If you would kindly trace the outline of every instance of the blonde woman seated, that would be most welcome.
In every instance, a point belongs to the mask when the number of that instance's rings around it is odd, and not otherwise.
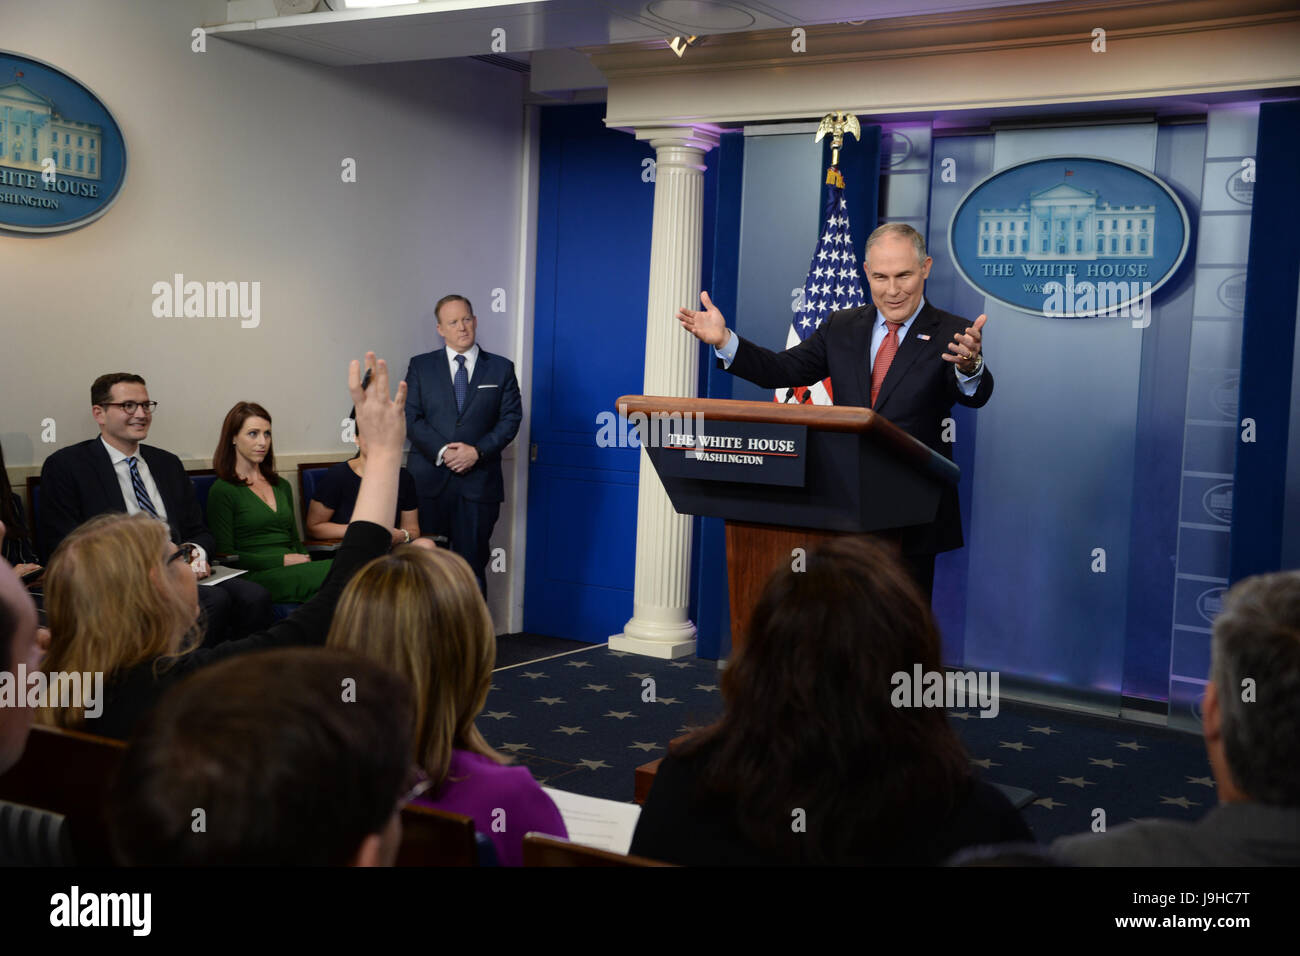
[[[415,762],[425,770],[433,784],[426,797],[415,802],[472,817],[478,830],[492,839],[502,866],[521,865],[523,836],[530,831],[568,838],[560,813],[526,768],[505,766],[508,760],[489,746],[473,723],[486,702],[496,650],[492,623],[473,572],[463,558],[450,551],[400,547],[390,555],[375,560],[362,569],[344,591],[326,645],[349,650],[389,667],[409,680],[416,694]]]
[[[390,548],[388,524],[396,506],[398,475],[405,436],[405,386],[399,384],[396,401],[389,401],[387,368],[370,353],[366,364],[378,366],[373,381],[363,394],[359,366],[353,361],[348,380],[370,438],[371,459],[347,533],[334,559],[332,573],[316,597],[271,629],[210,648],[199,647],[197,579],[190,569],[190,545],[177,546],[170,540],[168,525],[148,515],[106,514],[88,521],[66,537],[53,554],[44,585],[52,641],[43,667],[49,671],[103,673],[103,683],[93,697],[40,711],[41,722],[124,740],[170,686],[199,668],[240,653],[274,647],[324,644],[339,595],[355,571]]]
[[[248,579],[267,588],[274,603],[301,603],[317,592],[331,569],[329,560],[313,562],[303,546],[297,531],[292,491],[287,480],[276,474],[269,413],[257,403],[239,402],[227,413],[213,458],[213,467],[218,477],[210,489],[207,505],[207,521],[220,554],[238,554],[230,563],[249,571]]]

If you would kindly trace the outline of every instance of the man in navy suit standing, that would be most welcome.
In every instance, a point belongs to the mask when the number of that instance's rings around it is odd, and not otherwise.
[[[475,343],[477,321],[467,297],[448,294],[435,305],[436,329],[446,347],[414,357],[407,372],[407,429],[411,444],[407,467],[416,482],[422,534],[448,535],[452,549],[470,563],[486,599],[486,569],[490,552],[490,538],[505,496],[500,453],[516,436],[522,417],[522,404],[513,362],[485,351]]]
[[[680,308],[677,317],[684,328],[714,348],[720,367],[765,388],[810,385],[830,377],[834,404],[870,407],[928,446],[951,459],[951,447],[943,438],[943,423],[955,403],[978,409],[990,399],[994,382],[982,355],[982,329],[988,317],[981,315],[972,324],[925,301],[924,285],[932,266],[922,235],[906,224],[892,223],[880,226],[867,238],[864,266],[873,305],[833,313],[805,341],[783,352],[774,352],[734,335],[706,293],[701,293],[703,312]],[[901,552],[924,596],[932,597],[935,554],[963,546],[958,492],[954,485],[945,490],[933,523],[901,529]]]

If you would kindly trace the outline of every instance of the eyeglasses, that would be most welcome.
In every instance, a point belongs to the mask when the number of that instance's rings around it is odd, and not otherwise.
[[[450,329],[454,331],[459,331],[476,321],[476,317],[471,316],[466,319],[450,321],[442,323],[443,327]]]
[[[191,564],[196,553],[196,546],[190,543],[183,544],[171,555],[166,563],[169,564],[177,560],[183,558],[186,564]]]
[[[417,797],[423,794],[433,786],[433,782],[421,767],[413,765],[408,772],[403,794],[399,799],[398,808],[405,806]]]
[[[134,401],[125,401],[123,402],[113,402],[99,403],[101,406],[106,407],[114,406],[122,408],[123,412],[129,416],[134,414],[138,409],[149,415],[153,414],[159,403],[155,401],[138,402]]]

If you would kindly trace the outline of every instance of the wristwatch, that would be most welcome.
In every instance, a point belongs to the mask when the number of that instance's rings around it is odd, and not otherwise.
[[[958,366],[958,370],[964,375],[968,376],[972,376],[978,373],[982,368],[984,360],[983,360],[982,352],[976,356],[976,364],[971,370],[967,371]]]
[[[403,528],[402,531],[404,535],[404,543],[409,544],[412,539],[409,531]]]

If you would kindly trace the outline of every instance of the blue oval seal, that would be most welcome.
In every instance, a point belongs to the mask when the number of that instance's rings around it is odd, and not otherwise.
[[[28,233],[58,232],[82,226],[102,216],[119,195],[126,173],[126,150],[120,127],[106,106],[83,84],[53,66],[29,57],[0,51],[0,229]]]
[[[949,225],[949,241],[956,267],[964,279],[981,293],[1019,311],[1047,317],[1146,316],[1151,296],[1176,271],[1186,255],[1190,237],[1187,213],[1179,199],[1165,183],[1138,167],[1095,157],[1057,156],[1021,163],[995,172],[975,185],[960,201]]]

